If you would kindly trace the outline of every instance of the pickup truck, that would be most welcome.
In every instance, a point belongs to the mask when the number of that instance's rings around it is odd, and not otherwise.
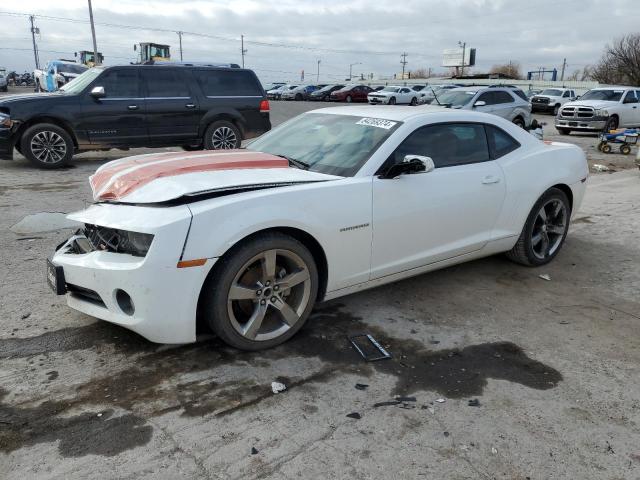
[[[558,114],[561,106],[568,102],[576,100],[575,90],[562,88],[548,88],[537,94],[531,98],[532,112],[542,111],[543,112],[553,112],[554,116]]]
[[[87,66],[70,61],[60,60],[54,60],[47,63],[45,69],[38,69],[34,70],[34,78],[36,91],[54,92],[67,83],[88,70]]]
[[[572,131],[589,132],[597,132],[621,128],[640,127],[640,87],[607,87],[605,88],[596,88],[588,91],[576,101],[567,103],[561,107],[555,121],[555,127],[560,134],[569,135]]]

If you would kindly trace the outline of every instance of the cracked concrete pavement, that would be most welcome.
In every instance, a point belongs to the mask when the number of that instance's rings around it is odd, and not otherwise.
[[[620,172],[592,175],[582,208],[557,259],[545,268],[529,269],[497,256],[438,271],[320,305],[301,333],[285,345],[266,352],[244,353],[231,350],[207,335],[191,346],[154,345],[130,332],[72,311],[47,289],[43,259],[70,234],[68,230],[17,232],[10,229],[25,217],[42,212],[70,212],[84,207],[91,200],[87,177],[106,160],[123,156],[123,152],[87,153],[69,169],[47,172],[32,169],[23,159],[0,164],[0,325],[0,479],[196,478],[201,479],[377,478],[640,479],[640,388],[638,384],[640,291],[640,175],[615,154],[607,157]],[[346,341],[349,334],[370,332],[395,355],[391,361],[364,363]],[[309,107],[308,103],[273,104],[275,123]],[[282,381],[289,389],[279,394],[271,393],[271,381]],[[571,141],[595,143],[594,137],[571,137]],[[361,419],[346,417],[357,411]]]

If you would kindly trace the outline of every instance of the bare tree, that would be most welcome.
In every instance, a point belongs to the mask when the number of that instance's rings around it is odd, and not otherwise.
[[[410,74],[411,78],[416,79],[424,79],[429,78],[429,70],[425,68],[420,68],[410,72]]]
[[[615,40],[613,44],[605,46],[605,51],[598,64],[591,68],[590,77],[598,82],[606,84],[626,84],[636,86],[640,85],[640,34],[629,34]]]
[[[567,81],[578,81],[581,73],[581,71],[580,69],[576,69],[569,75],[566,78]]]
[[[492,74],[501,74],[513,79],[522,79],[521,66],[519,62],[511,62],[501,65],[496,65],[492,66],[489,73]]]

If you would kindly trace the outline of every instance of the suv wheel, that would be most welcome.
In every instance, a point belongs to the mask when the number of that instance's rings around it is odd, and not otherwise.
[[[52,124],[43,123],[34,125],[26,130],[21,139],[20,146],[21,153],[30,161],[41,168],[49,169],[61,167],[69,161],[73,157],[74,149],[74,144],[69,134],[59,126]]]
[[[560,105],[556,104],[554,107],[553,111],[553,115],[556,116],[558,115],[560,107]]]
[[[609,118],[607,122],[605,127],[605,131],[608,132],[612,130],[616,130],[617,129],[619,125],[619,121],[618,117],[614,115]]]
[[[205,133],[204,143],[206,150],[231,149],[239,148],[241,143],[241,135],[239,129],[232,123],[226,120],[222,120],[213,123],[208,127]]]
[[[513,121],[514,124],[523,129],[525,128],[525,124],[523,119],[520,117],[516,117]]]

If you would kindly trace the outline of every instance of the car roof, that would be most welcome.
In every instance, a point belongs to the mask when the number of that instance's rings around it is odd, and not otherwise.
[[[405,121],[410,118],[427,113],[435,113],[454,112],[451,110],[436,106],[420,106],[416,107],[408,106],[377,106],[373,107],[366,105],[360,106],[351,106],[329,107],[310,111],[309,113],[321,113],[339,115],[345,115],[377,118],[395,121]]]

